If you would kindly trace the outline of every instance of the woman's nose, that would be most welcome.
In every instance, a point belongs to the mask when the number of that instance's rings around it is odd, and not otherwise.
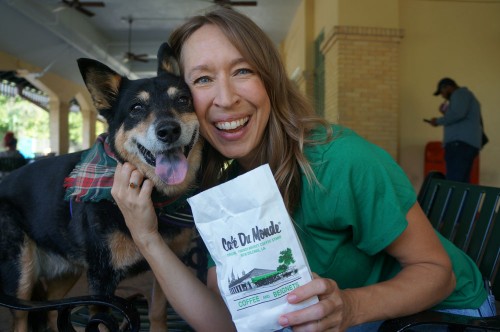
[[[239,97],[234,87],[231,83],[229,79],[219,80],[217,87],[217,91],[214,100],[214,105],[223,108],[227,108],[233,105],[239,101]]]

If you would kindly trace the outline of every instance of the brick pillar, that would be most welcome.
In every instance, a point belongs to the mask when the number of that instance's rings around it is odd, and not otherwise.
[[[342,124],[354,130],[363,137],[383,148],[397,160],[399,117],[399,45],[404,33],[399,29],[346,26],[336,26],[326,36],[321,46],[321,50],[325,56],[325,116],[329,121]]]

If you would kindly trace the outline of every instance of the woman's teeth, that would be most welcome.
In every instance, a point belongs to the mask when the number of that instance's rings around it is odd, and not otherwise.
[[[245,125],[249,118],[250,117],[246,117],[238,120],[227,122],[221,122],[215,123],[216,128],[220,129],[221,130],[233,130],[244,125]]]

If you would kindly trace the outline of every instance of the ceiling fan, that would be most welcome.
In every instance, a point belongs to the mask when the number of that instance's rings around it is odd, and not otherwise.
[[[83,2],[79,1],[81,0],[61,0],[61,2],[65,5],[70,8],[72,8],[90,17],[94,16],[96,14],[85,8],[86,7],[105,7],[105,6],[104,2],[99,1]]]
[[[213,2],[217,5],[218,5],[231,8],[233,6],[257,6],[257,1],[241,1],[221,0],[213,0]]]
[[[148,59],[149,55],[147,54],[136,54],[131,51],[132,33],[132,27],[133,19],[130,15],[127,19],[129,25],[128,36],[128,50],[125,54],[124,58],[124,62],[133,61],[146,62],[144,63],[148,62]]]

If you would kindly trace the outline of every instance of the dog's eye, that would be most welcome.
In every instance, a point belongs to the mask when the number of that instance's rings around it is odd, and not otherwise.
[[[138,112],[144,110],[144,105],[143,105],[139,103],[135,104],[133,104],[131,108],[131,111],[134,112]]]
[[[181,96],[177,98],[176,103],[181,106],[184,106],[189,104],[190,98],[187,96]]]

